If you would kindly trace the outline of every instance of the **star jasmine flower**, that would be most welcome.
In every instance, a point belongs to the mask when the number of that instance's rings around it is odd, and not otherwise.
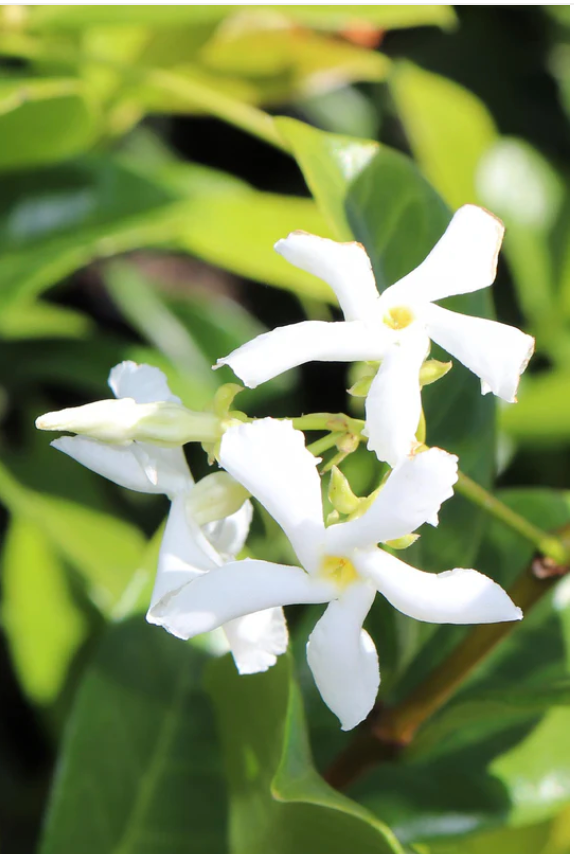
[[[493,283],[504,229],[500,220],[479,207],[466,205],[456,212],[447,230],[424,261],[413,271],[379,295],[368,256],[360,243],[339,243],[299,231],[276,243],[275,250],[292,264],[325,280],[335,292],[346,320],[342,322],[305,321],[264,333],[216,362],[218,367],[228,364],[245,385],[252,388],[293,367],[309,361],[376,361],[381,363],[366,398],[366,429],[369,449],[374,450],[379,459],[395,466],[417,446],[416,433],[421,413],[419,373],[432,339],[481,378],[482,393],[492,392],[508,402],[514,402],[520,376],[532,355],[535,339],[513,327],[482,318],[468,316],[434,305],[436,300],[485,288]]]
[[[221,439],[220,464],[268,510],[288,537],[302,567],[251,559],[229,562],[192,580],[154,610],[183,637],[192,637],[249,614],[283,605],[309,603],[329,603],[306,645],[308,662],[323,700],[340,719],[344,731],[353,728],[368,715],[375,702],[380,680],[376,648],[362,625],[378,591],[403,613],[425,622],[469,624],[519,620],[522,614],[499,585],[473,569],[456,569],[437,575],[420,571],[379,548],[376,544],[405,537],[425,522],[436,525],[439,506],[453,494],[452,487],[457,478],[457,457],[435,448],[418,453],[395,469],[372,504],[361,517],[326,528],[323,519],[320,479],[316,466],[318,460],[305,448],[303,435],[289,423],[266,419],[229,428]]]
[[[56,438],[51,444],[85,466],[119,485],[139,492],[164,494],[172,501],[160,550],[156,577],[147,618],[150,623],[160,625],[177,636],[181,636],[168,619],[158,615],[173,596],[194,579],[233,560],[244,545],[250,528],[252,509],[246,490],[224,472],[212,474],[195,484],[181,447],[165,448],[135,440],[129,444],[115,444],[85,437],[76,436]],[[288,636],[282,608],[277,607],[227,621],[222,627],[240,674],[267,670],[287,648]],[[164,401],[179,404],[179,399],[171,393],[164,374],[153,366],[124,362],[111,369],[109,385],[118,399],[128,398],[141,404]]]

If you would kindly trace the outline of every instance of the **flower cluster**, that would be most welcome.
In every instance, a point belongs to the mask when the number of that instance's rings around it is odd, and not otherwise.
[[[379,296],[368,257],[360,243],[341,244],[297,231],[279,242],[275,249],[290,262],[324,279],[334,289],[345,318],[343,322],[305,322],[267,332],[217,362],[228,366],[250,388],[308,360],[375,361],[367,381],[365,437],[379,459],[393,466],[389,477],[368,499],[358,500],[330,525],[325,525],[317,460],[306,447],[304,435],[287,420],[237,418],[190,412],[171,392],[159,369],[126,361],[112,369],[109,382],[116,399],[41,416],[37,427],[81,434],[54,440],[53,445],[92,470],[125,487],[142,492],[166,494],[171,503],[147,620],[184,639],[222,628],[240,673],[266,671],[287,648],[288,635],[282,606],[323,602],[327,607],[308,639],[307,658],[319,691],[346,731],[362,721],[374,705],[380,681],[377,651],[363,624],[378,591],[400,612],[425,622],[469,624],[519,620],[522,614],[499,585],[474,569],[454,569],[434,575],[414,568],[386,551],[384,544],[410,540],[423,524],[437,525],[440,506],[453,494],[458,462],[456,456],[416,441],[421,413],[421,371],[433,339],[481,378],[483,394],[490,391],[508,401],[514,401],[519,378],[533,352],[533,339],[518,330],[493,321],[461,315],[433,304],[435,300],[489,286],[494,279],[503,230],[499,220],[480,208],[467,205],[456,213],[443,237],[419,267]],[[252,515],[251,495],[282,526],[300,565],[280,564],[239,556],[245,546]],[[208,443],[222,470],[194,483],[181,446],[190,440]]]

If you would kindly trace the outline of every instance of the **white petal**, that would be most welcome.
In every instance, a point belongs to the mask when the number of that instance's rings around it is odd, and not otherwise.
[[[265,671],[276,663],[277,657],[286,651],[288,643],[288,632],[282,608],[278,607],[258,612],[241,617],[224,624],[223,629],[227,638],[238,671],[241,675]]]
[[[108,384],[117,398],[132,398],[138,403],[151,403],[159,401],[167,401],[181,403],[180,399],[171,393],[164,373],[158,368],[145,364],[140,365],[132,361],[125,361],[112,368],[108,380]]]
[[[427,257],[416,269],[383,293],[381,301],[386,305],[442,299],[454,295],[472,292],[490,286],[496,277],[497,261],[504,233],[504,226],[495,216],[478,206],[466,205],[455,213],[446,231]]]
[[[360,582],[347,587],[338,600],[331,602],[310,636],[307,646],[307,659],[320,693],[327,706],[338,716],[343,730],[350,730],[367,717],[376,700],[380,679],[378,659],[374,643],[362,625],[376,594],[375,588],[370,584]]]
[[[274,329],[257,337],[234,351],[226,357],[218,359],[217,368],[228,364],[246,386],[252,388],[292,368],[311,361],[350,361],[377,360],[381,358],[387,344],[387,335],[382,323],[341,322],[305,321],[300,323]]]
[[[224,561],[234,560],[243,547],[248,535],[253,514],[253,508],[250,501],[245,501],[239,510],[224,519],[209,523],[202,527],[202,531]]]
[[[163,448],[153,444],[140,442],[134,442],[131,447],[133,453],[137,459],[147,478],[152,484],[156,486],[158,491],[171,497],[180,492],[188,492],[192,487],[194,482],[187,463],[184,452],[182,447],[170,448]]]
[[[221,439],[220,464],[261,503],[284,530],[303,566],[311,572],[315,571],[322,547],[324,532],[320,479],[316,467],[317,461],[305,447],[303,434],[293,428],[292,423],[266,418],[251,423],[238,425],[227,430]]]
[[[377,309],[378,292],[369,258],[363,246],[358,243],[340,243],[297,230],[275,244],[275,250],[293,265],[314,275],[326,282],[335,292],[346,320],[371,320]]]
[[[133,451],[134,444],[128,445],[115,445],[101,442],[97,440],[77,436],[75,437],[61,437],[53,441],[51,445],[74,459],[89,469],[121,486],[135,491],[159,494],[164,491],[149,479]]]
[[[189,638],[214,629],[234,619],[266,609],[289,604],[321,603],[331,600],[337,593],[336,586],[328,582],[312,577],[301,568],[248,559],[243,561],[228,563],[198,576],[162,605],[147,614],[148,621],[163,626],[169,631],[181,638]]]
[[[370,579],[393,606],[406,615],[425,622],[434,623],[462,624],[495,623],[522,619],[522,613],[502,588],[491,579],[473,569],[455,569],[438,574],[423,572],[378,549],[372,549],[356,555],[354,563],[359,572]]]
[[[155,622],[154,615],[164,612],[170,599],[186,584],[200,575],[211,570],[221,564],[222,560],[203,534],[200,528],[189,518],[185,508],[185,494],[177,496],[172,502],[160,548],[156,577],[148,617],[149,622]]]
[[[467,316],[430,304],[425,311],[430,338],[482,379],[482,394],[492,391],[496,395],[509,402],[515,402],[520,376],[525,369],[534,351],[535,342],[532,337],[511,326],[481,318]]]
[[[437,448],[432,448],[404,460],[390,475],[376,499],[366,512],[360,518],[328,527],[326,534],[326,551],[330,554],[350,554],[353,548],[364,548],[380,542],[397,539],[413,532],[424,523],[438,525],[438,512],[443,502],[453,495],[453,486],[458,478],[457,457]]]
[[[421,399],[419,379],[420,368],[428,351],[429,343],[427,336],[417,323],[397,333],[397,343],[388,348],[366,398],[366,424],[364,433],[368,438],[367,449],[375,451],[378,458],[394,467],[410,454],[417,443],[415,435],[421,415]]]

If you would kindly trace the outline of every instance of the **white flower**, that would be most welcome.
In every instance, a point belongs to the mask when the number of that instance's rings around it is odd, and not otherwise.
[[[135,441],[128,445],[116,445],[90,438],[75,436],[56,439],[51,444],[95,472],[124,487],[141,492],[166,494],[172,502],[161,546],[155,583],[147,618],[149,622],[162,626],[175,635],[179,634],[168,618],[160,616],[169,600],[194,579],[234,559],[245,543],[251,522],[252,508],[245,489],[224,472],[209,475],[195,485],[182,448],[163,448],[152,444]],[[240,674],[267,670],[287,648],[288,636],[282,608],[278,607],[225,622],[223,629]],[[109,383],[117,399],[129,398],[141,404],[163,401],[180,403],[179,399],[171,394],[164,374],[155,367],[124,362],[111,369]]]
[[[227,563],[181,588],[161,609],[156,609],[182,637],[192,637],[243,616],[277,606],[300,603],[330,603],[312,633],[307,646],[308,661],[324,701],[340,719],[343,729],[351,729],[364,719],[375,702],[379,683],[378,659],[374,644],[362,625],[378,590],[401,612],[426,622],[471,624],[521,619],[521,612],[495,582],[472,569],[456,569],[437,575],[416,570],[377,547],[377,543],[402,538],[424,523],[437,524],[437,512],[442,502],[452,495],[457,475],[457,458],[439,449],[430,449],[407,459],[393,472],[375,500],[362,517],[326,528],[323,521],[320,480],[314,456],[304,447],[304,436],[289,423],[267,419],[228,428],[221,441],[220,460],[223,467],[259,500],[285,531],[303,568],[251,559]]]
[[[417,446],[415,436],[421,413],[419,370],[433,340],[481,378],[483,394],[491,391],[506,401],[514,402],[519,379],[533,352],[534,339],[515,328],[486,319],[466,316],[434,305],[434,301],[484,288],[493,283],[504,229],[499,220],[481,208],[467,204],[456,213],[442,238],[421,265],[379,296],[369,258],[359,243],[339,243],[297,231],[277,243],[275,249],[292,264],[325,280],[332,287],[344,312],[345,322],[308,321],[280,328],[259,336],[218,361],[217,366],[228,364],[247,386],[254,387],[288,369],[309,361],[382,361],[366,400],[366,430],[371,450],[394,467]]]

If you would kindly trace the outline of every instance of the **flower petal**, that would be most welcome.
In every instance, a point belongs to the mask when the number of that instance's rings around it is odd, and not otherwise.
[[[147,618],[149,622],[163,626],[176,636],[187,639],[216,628],[234,619],[266,609],[289,604],[320,603],[330,601],[338,592],[334,584],[313,577],[298,567],[270,563],[266,561],[248,559],[241,561],[228,563],[199,575],[170,597],[148,612]]]
[[[423,572],[378,549],[370,549],[356,554],[354,561],[359,573],[370,579],[396,609],[409,616],[428,623],[466,624],[495,623],[522,619],[522,612],[499,585],[489,578],[473,569],[455,569],[438,574]]]
[[[423,262],[414,270],[386,291],[381,298],[383,305],[433,301],[454,295],[472,292],[490,286],[495,279],[497,270],[497,261],[504,233],[504,226],[496,217],[480,207],[466,204],[456,212],[444,234]]]
[[[141,443],[132,443],[128,445],[115,445],[84,437],[61,437],[51,442],[52,446],[68,455],[89,469],[123,487],[145,493],[173,495],[178,492],[189,490],[194,483],[181,448],[165,449]]]
[[[132,361],[125,361],[112,368],[108,380],[108,384],[117,398],[132,398],[138,403],[152,403],[160,401],[168,401],[181,403],[180,399],[171,393],[164,373],[158,368],[145,364],[138,364]]]
[[[375,451],[378,458],[394,467],[410,454],[417,443],[415,436],[421,415],[421,399],[419,379],[420,367],[428,351],[429,343],[427,335],[417,323],[397,334],[397,343],[389,347],[369,390],[366,400],[366,424],[364,433],[368,438],[367,449]]]
[[[448,310],[438,306],[430,305],[425,310],[429,334],[432,339],[482,379],[482,394],[491,392],[509,402],[515,402],[520,376],[525,369],[534,351],[535,342],[532,337],[511,326],[482,318],[468,316]]]
[[[51,442],[52,446],[66,454],[87,468],[123,487],[140,492],[160,494],[163,490],[148,478],[133,451],[133,445],[115,445],[84,437],[76,436],[74,437],[61,437]]]
[[[310,636],[307,646],[307,659],[319,691],[325,703],[338,717],[344,730],[349,730],[365,719],[375,703],[380,680],[377,651],[372,640],[362,625],[376,594],[375,588],[371,584],[359,582],[347,587],[338,600],[331,602]]]
[[[257,421],[232,427],[225,432],[222,438],[219,460],[222,466],[262,504],[284,530],[303,566],[311,572],[315,571],[324,538],[324,530],[320,479],[316,467],[317,461],[305,447],[303,434],[293,428],[290,422],[266,418]]]
[[[202,531],[224,561],[234,560],[243,547],[248,535],[253,514],[253,507],[250,501],[245,501],[240,509],[226,518],[209,523],[202,527]]]
[[[199,528],[188,515],[185,508],[185,494],[177,496],[172,502],[160,548],[156,577],[148,617],[149,622],[156,622],[153,618],[156,613],[163,613],[172,597],[190,581],[220,565],[223,561]]]
[[[360,321],[344,322],[305,321],[300,323],[278,328],[258,336],[223,358],[218,359],[216,368],[228,364],[246,386],[253,388],[290,369],[310,361],[350,361],[377,360],[381,358],[387,345],[387,338],[382,324],[367,324]]]
[[[372,320],[374,314],[377,310],[378,293],[370,260],[363,246],[356,242],[341,243],[300,231],[296,231],[276,243],[275,250],[293,265],[314,275],[326,282],[335,292],[346,320]]]
[[[238,671],[241,675],[265,671],[275,664],[278,656],[286,651],[288,643],[288,632],[282,607],[276,607],[244,616],[224,624],[223,629],[227,638]]]
[[[366,512],[359,518],[328,527],[326,534],[326,551],[330,554],[350,554],[353,548],[364,548],[378,543],[401,538],[413,532],[424,523],[438,525],[438,512],[443,502],[453,495],[453,486],[458,477],[457,457],[437,448],[433,448],[406,459],[393,471],[375,500]]]

